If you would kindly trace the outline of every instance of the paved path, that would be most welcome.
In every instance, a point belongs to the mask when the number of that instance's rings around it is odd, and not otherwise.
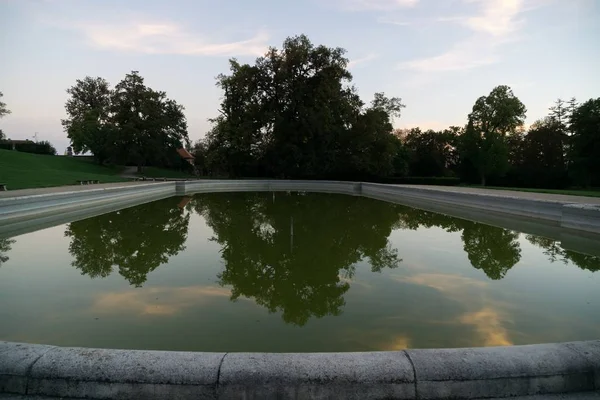
[[[595,197],[581,196],[539,193],[494,189],[475,188],[463,187],[441,186],[411,185],[398,185],[400,186],[430,189],[441,190],[449,192],[474,193],[481,194],[486,194],[503,197],[513,197],[526,198],[535,200],[554,201],[569,203],[600,204],[600,197]]]
[[[400,185],[399,186],[430,189],[452,192],[473,193],[486,194],[503,197],[514,197],[527,198],[536,200],[555,201],[567,203],[600,204],[600,197],[594,197],[552,194],[502,190],[460,187],[440,186],[412,185]],[[0,192],[0,198],[31,195],[95,189],[110,187],[116,187],[154,183],[151,181],[139,181],[137,182],[128,182],[112,183],[89,185],[74,185],[44,188],[16,190]]]
[[[136,182],[125,182],[111,183],[87,185],[73,185],[44,188],[14,190],[4,191],[0,192],[0,198],[4,198],[13,197],[35,195],[66,192],[79,191],[94,189],[129,186],[154,183],[158,183],[160,182],[144,181],[138,181]]]

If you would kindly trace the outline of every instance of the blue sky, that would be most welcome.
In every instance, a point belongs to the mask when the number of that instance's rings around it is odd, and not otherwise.
[[[600,96],[600,0],[219,0],[176,0],[168,1],[146,0],[0,0],[0,88],[12,114],[0,120],[0,128],[12,139],[32,137],[36,131],[40,140],[51,140],[60,152],[69,144],[60,124],[67,96],[65,90],[85,75],[105,77],[113,86],[130,70],[139,70],[148,85],[167,94],[186,107],[190,138],[195,140],[203,136],[209,127],[207,119],[217,114],[220,92],[215,85],[215,76],[228,70],[228,59],[233,56],[244,62],[251,62],[270,45],[278,47],[287,36],[304,33],[316,44],[346,48],[355,83],[363,100],[369,101],[375,92],[401,97],[407,106],[402,117],[394,123],[398,127],[442,128],[451,125],[463,125],[475,100],[500,84],[509,84],[528,109],[528,124],[542,117],[555,99],[575,97],[582,100]]]

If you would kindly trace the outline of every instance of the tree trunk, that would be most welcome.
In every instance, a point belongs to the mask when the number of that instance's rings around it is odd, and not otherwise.
[[[485,186],[486,185],[486,181],[485,176],[483,173],[481,176],[481,186]]]
[[[143,165],[140,163],[138,163],[137,168],[137,173],[143,173]]]

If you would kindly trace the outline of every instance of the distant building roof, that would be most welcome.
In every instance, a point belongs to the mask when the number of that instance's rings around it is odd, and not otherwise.
[[[194,159],[195,157],[191,154],[184,148],[179,148],[181,149],[177,149],[178,154],[184,159]]]

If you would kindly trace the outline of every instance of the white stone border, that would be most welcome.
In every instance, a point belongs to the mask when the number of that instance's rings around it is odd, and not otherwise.
[[[469,219],[481,220],[485,222],[495,215],[501,227],[533,225],[533,233],[556,238],[557,228],[579,235],[600,235],[600,205],[582,204],[560,201],[540,200],[517,196],[512,197],[501,194],[462,192],[448,190],[438,187],[421,187],[354,182],[326,181],[260,180],[197,180],[191,181],[165,182],[53,193],[0,199],[0,237],[12,236],[141,203],[169,196],[195,193],[249,191],[309,191],[358,195],[425,208],[433,208],[454,216],[470,215]],[[550,233],[537,233],[537,228]]]
[[[410,350],[390,352],[344,353],[201,353],[75,348],[0,342],[0,393],[94,399],[355,399],[474,399],[565,393],[600,391],[600,341],[566,343],[500,347],[453,349]]]

